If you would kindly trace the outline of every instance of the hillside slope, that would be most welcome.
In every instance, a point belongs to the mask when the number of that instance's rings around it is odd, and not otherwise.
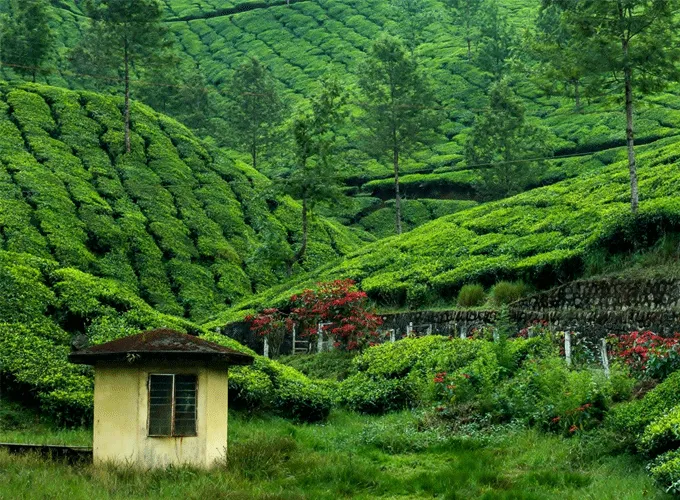
[[[267,65],[291,103],[300,104],[316,90],[319,77],[330,72],[339,76],[350,90],[355,88],[357,67],[373,41],[383,33],[399,34],[399,14],[389,0],[359,0],[347,3],[341,0],[297,1],[272,1],[162,0],[165,10],[165,21],[188,68],[200,68],[210,89],[213,108],[207,133],[222,135],[229,127],[227,98],[234,69],[249,57],[256,56]],[[487,91],[491,78],[468,59],[464,31],[452,19],[443,1],[429,0],[428,10],[438,13],[421,33],[422,44],[414,51],[428,76],[434,81],[442,123],[429,145],[424,145],[402,164],[403,191],[410,200],[429,200],[424,204],[412,203],[410,218],[404,222],[410,229],[441,215],[458,211],[458,206],[436,201],[475,199],[480,174],[464,162],[464,146],[475,117],[487,107]],[[514,90],[522,97],[531,122],[549,127],[557,157],[607,150],[625,144],[625,118],[618,102],[609,95],[589,97],[579,112],[571,99],[544,96],[530,80],[531,67],[521,67],[528,55],[523,40],[527,30],[532,30],[540,1],[532,0],[498,0],[502,14],[517,31],[512,57],[520,69],[512,76]],[[346,161],[341,170],[352,196],[359,194],[364,198],[344,209],[340,219],[383,236],[394,233],[389,222],[394,211],[383,203],[392,197],[391,168],[388,161],[371,158],[358,147],[366,133],[354,124],[343,131],[342,147]],[[76,44],[87,21],[76,0],[53,0],[54,27],[59,39],[59,60],[44,78],[48,83],[75,88],[102,87],[103,80],[74,74],[67,63],[68,48]],[[636,133],[639,143],[677,135],[680,115],[676,88],[640,102],[636,110]],[[586,163],[557,160],[547,162],[544,170],[524,188],[548,184],[584,172]],[[141,96],[141,90],[156,83],[151,75],[135,75],[132,96]],[[266,174],[280,173],[278,162],[260,163]],[[355,95],[352,99],[354,116],[361,114],[361,98]],[[6,78],[14,76],[10,67],[2,70]],[[336,217],[335,209],[325,213]]]
[[[267,252],[290,253],[297,244],[300,207],[289,198],[278,198],[270,193],[268,179],[244,165],[209,150],[182,125],[143,106],[135,106],[133,114],[132,154],[124,154],[120,100],[91,93],[70,91],[41,85],[0,86],[0,250],[31,254],[100,277],[113,278],[161,312],[201,320],[230,304],[285,278],[284,266],[275,263]],[[310,249],[303,267],[310,269],[357,248],[361,243],[359,236],[339,225],[319,218],[313,222]]]
[[[374,299],[385,306],[423,307],[442,300],[450,302],[463,284],[477,282],[489,286],[499,280],[521,278],[539,287],[548,286],[579,275],[583,270],[584,260],[591,251],[622,252],[652,244],[665,231],[680,229],[680,199],[677,195],[680,189],[680,140],[674,138],[660,141],[641,150],[639,171],[641,200],[639,216],[633,217],[630,212],[627,164],[623,162],[545,187],[536,189],[501,201],[481,205],[429,223],[399,237],[390,237],[368,245],[348,256],[341,263],[327,265],[301,279],[274,288],[246,302],[209,324],[215,326],[242,315],[244,311],[282,302],[293,293],[318,281],[349,277],[359,281],[362,287]]]
[[[183,56],[204,73],[209,84],[221,92],[214,95],[217,115],[210,119],[222,129],[228,129],[228,114],[225,105],[232,75],[236,67],[249,57],[257,57],[266,64],[292,102],[299,103],[315,91],[319,77],[329,73],[338,75],[353,88],[358,68],[372,42],[383,33],[399,34],[399,13],[388,0],[360,0],[353,2],[338,0],[301,1],[291,3],[268,1],[263,2],[200,0],[162,0],[166,9],[165,22],[172,33]],[[444,122],[432,146],[424,148],[403,165],[407,171],[440,173],[455,167],[464,168],[462,161],[463,148],[469,128],[477,114],[487,106],[486,92],[491,78],[468,60],[464,30],[453,22],[443,2],[430,0],[428,9],[438,13],[421,34],[423,43],[416,49],[417,56],[429,78],[434,82]],[[546,97],[522,75],[516,75],[516,89],[525,100],[529,116],[540,121],[555,132],[557,151],[590,151],[624,144],[625,118],[619,107],[604,96],[596,96],[585,103],[582,112],[577,112],[570,99]],[[674,92],[645,99],[646,104],[638,108],[637,135],[642,141],[677,134],[680,114]],[[62,54],[79,39],[85,20],[76,0],[53,0],[55,23]],[[519,38],[523,31],[533,27],[540,2],[533,0],[499,0],[501,13],[516,30]],[[390,167],[359,155],[342,174],[366,180],[390,176]],[[67,59],[63,57],[46,79],[56,84],[77,87],[87,84],[87,80],[69,70]],[[262,8],[230,14],[223,14],[225,9],[253,4]],[[351,128],[346,131],[348,148],[357,147],[355,132]],[[516,57],[521,59],[523,48],[519,39],[513,48]],[[137,89],[151,82],[141,81],[136,84]]]

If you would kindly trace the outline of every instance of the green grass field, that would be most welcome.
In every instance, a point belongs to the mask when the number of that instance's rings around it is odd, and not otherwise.
[[[436,427],[418,431],[419,414],[401,413],[380,417],[368,417],[336,412],[324,425],[295,425],[283,420],[232,415],[230,420],[229,463],[210,472],[181,468],[138,473],[129,468],[101,467],[56,463],[34,456],[10,456],[0,450],[0,499],[95,499],[122,498],[327,499],[347,498],[536,499],[660,499],[666,497],[645,474],[643,465],[629,456],[612,454],[611,436],[593,435],[568,439],[510,427],[483,432],[471,428],[455,432]],[[66,434],[45,429],[27,434],[0,431],[0,440],[65,441],[67,435],[70,444],[85,444],[90,431],[82,430]]]

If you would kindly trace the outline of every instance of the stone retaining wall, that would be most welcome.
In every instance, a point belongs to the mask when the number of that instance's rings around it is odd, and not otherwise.
[[[528,297],[511,305],[509,313],[518,330],[536,321],[547,320],[554,329],[579,332],[593,339],[602,338],[611,333],[620,334],[638,330],[650,330],[663,335],[670,335],[680,331],[680,280],[667,279],[649,280],[632,280],[608,278],[597,280],[585,280],[569,283],[560,287]],[[382,315],[383,321],[382,332],[394,331],[394,338],[401,338],[411,331],[418,335],[435,334],[458,336],[467,335],[475,328],[494,324],[497,314],[495,310],[450,310],[446,311],[416,311]],[[262,340],[253,336],[246,324],[241,322],[225,326],[221,332],[262,353]],[[283,355],[292,351],[292,340],[288,335],[281,349]]]
[[[618,311],[625,311],[629,309],[634,309],[654,311],[676,309],[680,308],[680,280],[668,279],[640,280],[631,280],[611,278],[604,279],[575,281],[545,292],[534,295],[516,303],[512,306],[519,309],[540,310],[561,310],[580,309]]]

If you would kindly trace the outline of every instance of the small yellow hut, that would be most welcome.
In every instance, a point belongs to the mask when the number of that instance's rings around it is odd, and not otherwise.
[[[167,329],[156,329],[73,352],[68,359],[74,363],[94,365],[94,401],[93,458],[95,464],[110,462],[117,463],[129,463],[146,468],[185,464],[205,469],[226,458],[228,419],[228,366],[252,364],[253,357],[196,337]]]

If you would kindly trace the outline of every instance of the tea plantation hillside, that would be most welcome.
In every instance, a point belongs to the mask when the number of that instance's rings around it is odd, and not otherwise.
[[[383,33],[399,33],[399,14],[388,0],[359,0],[351,3],[338,0],[283,2],[219,2],[215,0],[164,0],[166,26],[172,31],[182,58],[203,73],[209,86],[217,91],[212,94],[215,113],[210,118],[212,130],[229,130],[229,115],[226,97],[235,68],[249,57],[257,57],[266,64],[293,104],[300,104],[316,90],[318,78],[333,72],[346,81],[348,88],[354,88],[356,71],[372,42]],[[431,144],[422,146],[403,166],[406,198],[437,200],[443,198],[464,199],[473,197],[478,173],[467,166],[463,158],[464,146],[475,117],[488,105],[486,94],[491,78],[468,59],[463,29],[453,22],[443,2],[431,0],[429,10],[437,14],[422,32],[422,42],[415,52],[425,72],[435,85],[439,113],[443,120]],[[539,4],[538,0],[498,0],[502,14],[516,30],[517,38],[511,55],[521,69],[512,77],[514,89],[523,97],[530,120],[548,127],[554,136],[551,143],[557,157],[603,150],[624,145],[625,117],[616,101],[604,96],[592,96],[578,113],[570,99],[545,97],[530,80],[521,65],[526,49],[521,41],[527,29],[532,29]],[[341,173],[357,191],[374,200],[361,202],[346,217],[366,227],[375,227],[375,220],[361,224],[361,219],[375,211],[366,205],[382,208],[376,200],[386,201],[390,197],[391,169],[385,162],[372,159],[357,150],[363,131],[352,125],[345,130],[342,147],[347,154],[348,164]],[[675,93],[665,93],[648,99],[637,109],[636,130],[638,141],[647,142],[677,134],[680,112]],[[61,56],[77,42],[86,21],[76,0],[56,0],[52,2]],[[91,81],[72,73],[64,56],[52,71],[44,77],[49,83],[77,88],[92,85]],[[565,178],[581,171],[562,170],[563,162],[550,162],[549,171],[527,188]],[[434,217],[418,208],[419,214],[412,216],[412,227]],[[436,214],[454,212],[451,206],[433,201],[430,205],[438,205]],[[276,172],[280,165],[264,162],[265,173]],[[154,82],[143,81],[133,85],[133,93]],[[361,104],[358,96],[352,100],[358,115]],[[7,77],[13,76],[11,69],[3,68]]]
[[[638,217],[631,216],[629,202],[629,180],[625,161],[546,187],[538,188],[504,200],[480,205],[431,222],[399,237],[390,237],[368,245],[348,256],[339,264],[330,264],[291,284],[275,287],[265,293],[243,303],[209,325],[217,325],[243,315],[245,310],[283,302],[294,292],[317,281],[343,277],[356,279],[370,296],[384,306],[424,307],[442,301],[452,304],[452,299],[463,284],[477,282],[489,286],[500,280],[520,278],[539,287],[549,286],[582,274],[585,260],[591,252],[623,252],[653,244],[662,232],[680,228],[679,174],[680,142],[676,139],[666,139],[641,149],[640,187],[641,203]]]
[[[111,278],[161,312],[200,321],[233,303],[288,276],[283,264],[274,262],[268,252],[274,247],[277,256],[292,254],[298,244],[300,207],[289,198],[278,198],[269,191],[270,180],[243,164],[208,149],[182,125],[141,105],[133,108],[132,154],[125,154],[119,99],[34,84],[15,86],[0,83],[0,250],[33,255],[98,277]],[[361,243],[359,235],[334,222],[315,217],[312,227],[310,247],[302,267],[309,269],[356,249]]]

